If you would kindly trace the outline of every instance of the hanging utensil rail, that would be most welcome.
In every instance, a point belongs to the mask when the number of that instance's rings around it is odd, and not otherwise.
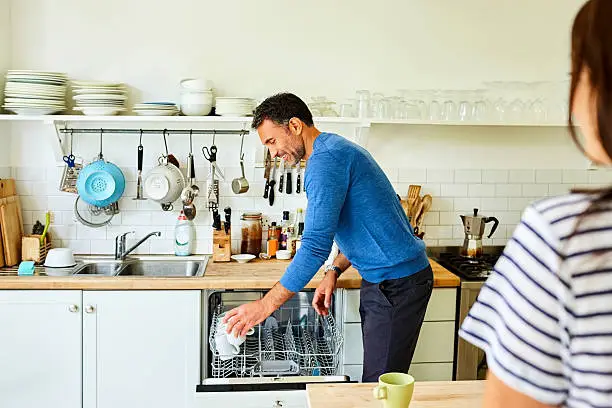
[[[234,135],[245,135],[250,132],[247,130],[225,130],[203,129],[127,129],[105,128],[88,128],[84,129],[80,128],[60,128],[59,132],[66,134],[67,133],[80,133],[82,134],[93,133],[97,134],[101,132],[109,134],[174,134],[198,135],[207,134]]]

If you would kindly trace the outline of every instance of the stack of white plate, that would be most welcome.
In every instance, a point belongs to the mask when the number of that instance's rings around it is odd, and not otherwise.
[[[179,111],[175,103],[169,102],[145,102],[138,104],[134,105],[132,110],[136,115],[145,116],[172,116],[177,115]]]
[[[76,106],[73,110],[82,112],[85,115],[101,116],[110,115],[115,115],[126,110],[127,90],[125,86],[121,83],[92,81],[72,81],[73,95]]]
[[[252,115],[254,110],[256,106],[256,101],[250,98],[236,97],[216,97],[216,109],[215,113],[222,116],[235,116],[239,117],[244,116],[248,116]]]
[[[52,114],[64,111],[66,109],[65,98],[67,77],[65,73],[20,70],[11,70],[6,74],[5,97],[5,101],[3,108],[14,113],[24,115],[41,115]]]

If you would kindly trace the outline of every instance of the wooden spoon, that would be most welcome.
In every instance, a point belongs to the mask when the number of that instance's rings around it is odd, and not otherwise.
[[[428,194],[422,197],[422,208],[417,220],[417,224],[416,224],[420,231],[421,229],[422,231],[422,225],[424,218],[425,214],[431,209],[432,203],[432,196]]]
[[[420,196],[421,185],[410,185],[408,190],[407,199],[409,211],[409,215],[413,214],[413,212],[415,209],[415,204],[416,198]]]

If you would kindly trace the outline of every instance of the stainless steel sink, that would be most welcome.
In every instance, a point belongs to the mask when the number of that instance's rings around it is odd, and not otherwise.
[[[190,277],[203,276],[206,266],[206,261],[138,261],[129,263],[119,271],[118,276],[138,276],[161,277]]]
[[[75,269],[74,275],[87,275],[110,276],[116,276],[122,268],[123,268],[128,264],[120,261],[99,261],[97,262],[87,262],[80,266]]]
[[[79,276],[134,276],[163,277],[199,277],[204,276],[208,260],[208,256],[201,256],[185,259],[173,256],[145,256],[131,257],[123,261],[105,257],[86,257],[82,259],[83,264],[76,267],[74,275]]]

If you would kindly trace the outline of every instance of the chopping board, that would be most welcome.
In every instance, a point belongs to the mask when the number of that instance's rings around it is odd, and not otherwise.
[[[16,195],[16,187],[14,179],[0,179],[0,199]],[[0,268],[6,265],[4,257],[4,252],[1,225],[0,226]]]
[[[13,196],[0,199],[0,230],[4,252],[4,264],[7,266],[14,266],[19,264],[21,260],[21,249],[23,233],[23,225],[20,205],[18,196]]]
[[[5,198],[11,196],[16,196],[16,187],[15,180],[13,179],[0,179],[0,199]]]

